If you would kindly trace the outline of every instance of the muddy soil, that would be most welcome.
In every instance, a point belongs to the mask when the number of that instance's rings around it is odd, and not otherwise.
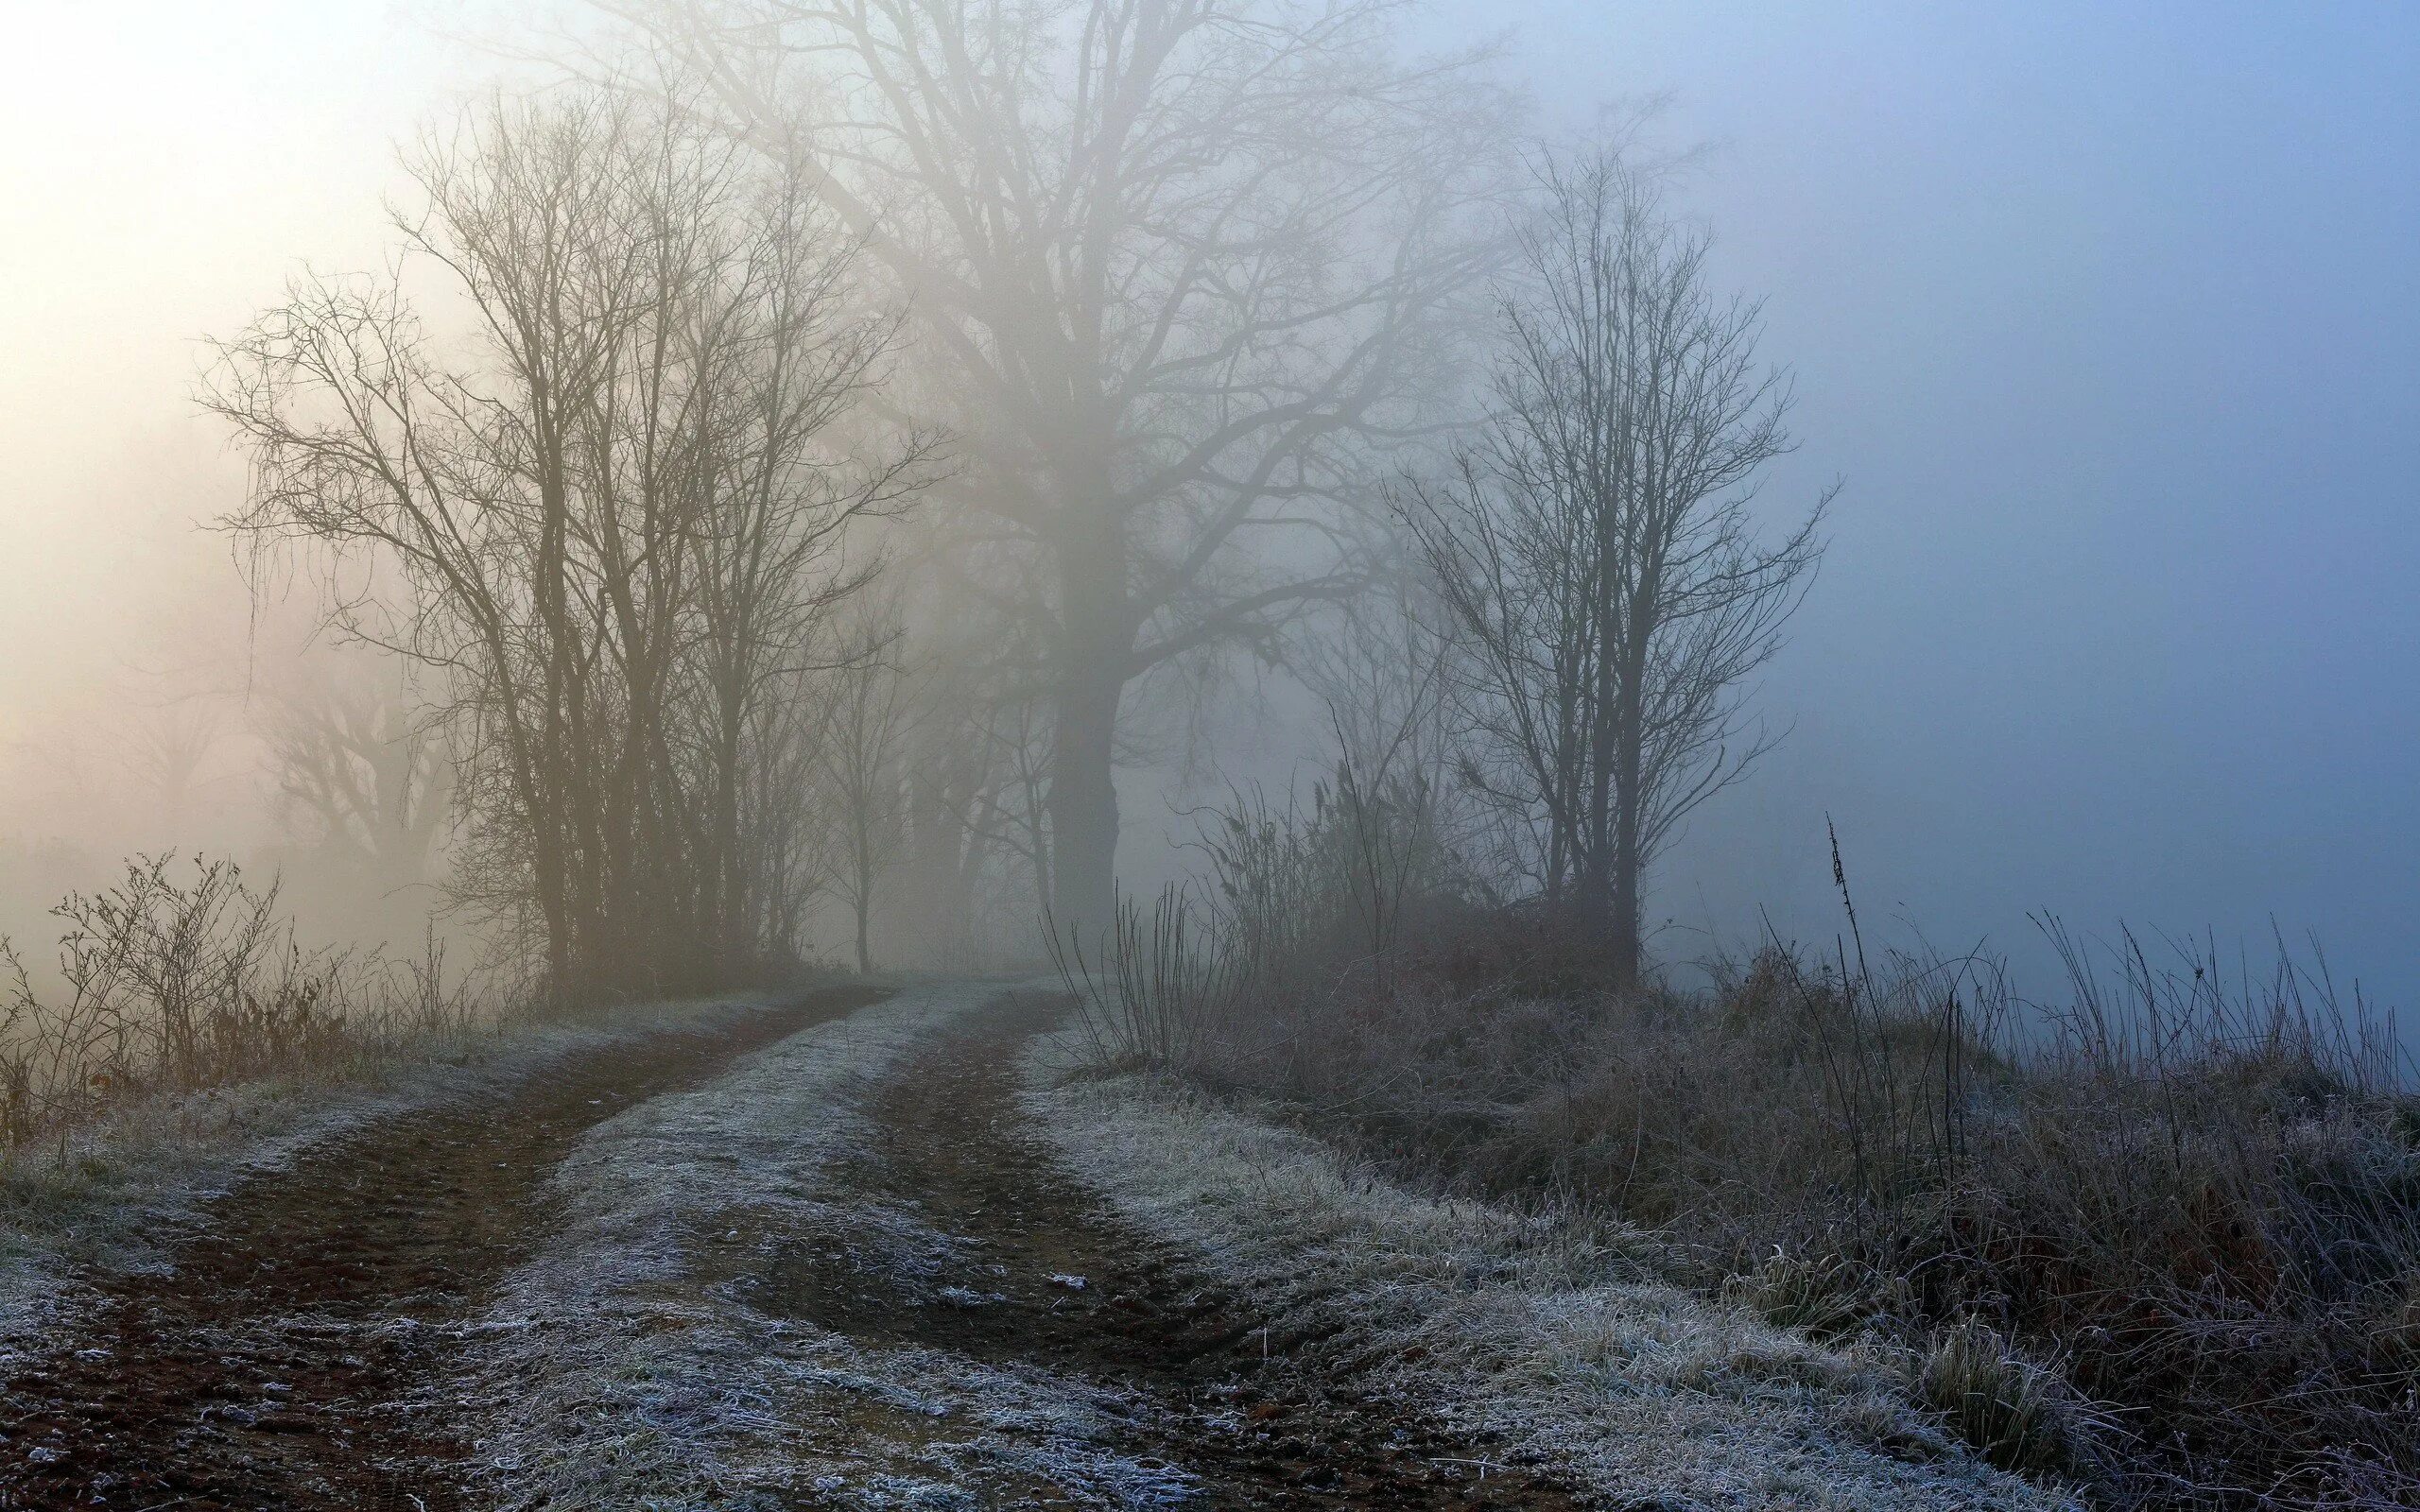
[[[451,1362],[490,1288],[534,1249],[552,1221],[542,1184],[587,1128],[636,1102],[709,1079],[735,1057],[879,995],[852,988],[824,991],[709,1029],[671,1032],[579,1056],[543,1070],[503,1099],[455,1102],[387,1119],[218,1198],[171,1248],[169,1273],[95,1279],[103,1301],[81,1336],[51,1357],[19,1365],[0,1387],[0,1509],[83,1508],[442,1512],[467,1507],[455,1474],[468,1451]]]
[[[907,1255],[878,1223],[838,1223],[807,1237],[771,1235],[732,1251],[725,1276],[758,1311],[812,1322],[869,1345],[925,1345],[995,1363],[1029,1363],[1129,1389],[1150,1404],[1121,1449],[1147,1466],[1165,1461],[1195,1478],[1204,1506],[1221,1509],[1566,1509],[1583,1504],[1544,1473],[1506,1463],[1500,1447],[1459,1437],[1405,1405],[1358,1394],[1315,1365],[1317,1340],[1270,1335],[1248,1298],[1222,1289],[1166,1246],[1127,1227],[1064,1173],[1028,1129],[1012,1091],[1021,1046],[1059,1014],[1059,1003],[1033,998],[1008,1001],[953,1033],[897,1074],[874,1106],[878,1131],[868,1155],[843,1172],[842,1188],[867,1199],[852,1211],[907,1213],[948,1241]],[[1037,1482],[989,1506],[1069,1504],[1064,1489]]]

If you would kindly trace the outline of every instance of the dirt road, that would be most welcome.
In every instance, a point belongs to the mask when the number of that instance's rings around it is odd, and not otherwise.
[[[870,997],[829,993],[703,1033],[669,1034],[560,1064],[497,1103],[441,1107],[384,1122],[219,1200],[175,1251],[173,1273],[105,1281],[105,1303],[83,1334],[0,1384],[0,1508],[465,1508],[475,1416],[458,1363],[494,1284],[541,1244],[554,1219],[543,1182],[592,1126],[638,1102],[703,1084],[735,1059]],[[817,1232],[723,1244],[699,1260],[700,1280],[745,1298],[750,1309],[878,1349],[908,1345],[1113,1384],[1140,1401],[1123,1452],[1143,1466],[1165,1464],[1191,1504],[1223,1508],[1558,1508],[1576,1504],[1551,1483],[1492,1463],[1488,1446],[1456,1441],[1415,1415],[1362,1397],[1297,1357],[1298,1341],[1257,1334],[1250,1306],[1207,1282],[1184,1259],[1111,1219],[1023,1127],[1012,1088],[1016,1051],[1054,1010],[1032,999],[1004,998],[906,1058],[873,1097],[874,1135],[832,1177],[870,1211],[908,1210],[951,1241],[940,1264],[888,1254],[883,1228],[839,1216]],[[1079,1504],[1085,1491],[1038,1479],[978,1492],[983,1506]],[[855,1505],[804,1488],[788,1505]]]
[[[1576,1504],[1547,1480],[1494,1464],[1488,1446],[1459,1442],[1400,1405],[1368,1399],[1303,1362],[1296,1351],[1310,1340],[1266,1337],[1248,1300],[1228,1294],[1163,1245],[1118,1223],[1026,1130],[1012,1090],[1019,1049],[1058,1016],[1054,1001],[1009,1001],[948,1034],[905,1068],[873,1104],[877,1135],[838,1181],[867,1213],[908,1210],[952,1243],[918,1248],[913,1261],[890,1253],[892,1228],[838,1227],[756,1262],[736,1276],[760,1310],[814,1323],[866,1344],[926,1346],[994,1365],[1039,1365],[1073,1378],[1114,1383],[1156,1409],[1134,1415],[1124,1452],[1147,1466],[1162,1460],[1188,1475],[1199,1504],[1220,1508],[1559,1508]],[[1068,1489],[1037,1481],[1014,1488],[1015,1505],[1060,1505]]]
[[[737,1057],[868,1001],[874,993],[842,988],[698,1032],[661,1033],[542,1070],[503,1102],[454,1102],[378,1122],[214,1203],[191,1236],[171,1248],[172,1271],[103,1279],[94,1322],[65,1348],[0,1382],[0,1508],[426,1509],[460,1508],[454,1468],[461,1454],[446,1362],[486,1288],[527,1253],[548,1220],[537,1189],[586,1129],[632,1103],[706,1079]]]

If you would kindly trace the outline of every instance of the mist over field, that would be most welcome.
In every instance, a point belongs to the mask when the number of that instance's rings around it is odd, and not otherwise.
[[[1828,1512],[2378,1512],[2420,1505],[2420,1064],[2396,1012],[2417,1001],[2420,472],[2420,11],[2381,4],[1826,4],[1757,0],[242,0],[32,10],[0,20],[0,1505],[5,1508],[1196,1507],[1303,1512],[1790,1507]]]

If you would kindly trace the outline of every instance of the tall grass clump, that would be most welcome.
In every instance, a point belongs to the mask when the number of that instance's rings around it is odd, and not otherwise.
[[[1189,1067],[1236,996],[1238,954],[1205,928],[1187,888],[1171,884],[1153,899],[1148,917],[1135,898],[1120,894],[1112,928],[1089,953],[1077,930],[1046,929],[1053,963],[1074,997],[1087,1059],[1104,1070],[1169,1070]]]
[[[42,1148],[132,1100],[296,1074],[342,1076],[405,1046],[461,1035],[481,1013],[477,997],[464,980],[448,981],[441,949],[432,940],[421,960],[304,948],[280,905],[278,885],[254,888],[231,861],[158,856],[130,860],[113,886],[69,896],[52,911],[61,926],[54,985],[39,987],[13,941],[0,943],[0,1159]]]
[[[1226,804],[1202,811],[1198,849],[1209,864],[1206,885],[1168,884],[1149,905],[1122,896],[1112,926],[1088,947],[1077,930],[1046,926],[1054,964],[1076,1000],[1088,1056],[1104,1068],[1177,1070],[1219,1078],[1225,1062],[1315,1051],[1294,1011],[1306,1005],[1382,995],[1407,932],[1441,928],[1462,905],[1432,785],[1420,776],[1374,777],[1340,760],[1331,781],[1315,784],[1307,804],[1290,797],[1280,806],[1261,792],[1232,793]]]

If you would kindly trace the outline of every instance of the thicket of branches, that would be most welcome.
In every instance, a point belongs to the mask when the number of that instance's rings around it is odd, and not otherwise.
[[[881,897],[948,923],[891,933],[940,954],[994,911],[1045,904],[1062,928],[1114,924],[1117,764],[1141,753],[1150,721],[1248,651],[1316,686],[1379,600],[1424,660],[1411,673],[1420,716],[1382,737],[1349,699],[1326,698],[1340,742],[1361,744],[1328,797],[1340,805],[1413,801],[1492,840],[1459,851],[1471,886],[1536,903],[1634,982],[1646,874],[1688,811],[1743,773],[1767,743],[1741,710],[1815,564],[1820,508],[1766,543],[1752,506],[1760,471],[1785,451],[1786,378],[1757,364],[1755,309],[1707,288],[1703,248],[1617,152],[1534,153],[1521,182],[1505,103],[1468,60],[1400,57],[1389,0],[1288,9],[1253,0],[1087,0],[1059,14],[1006,4],[748,2],[607,6],[651,47],[651,67],[486,109],[409,157],[422,196],[386,276],[312,281],[222,349],[206,399],[253,455],[255,487],[233,524],[265,561],[313,560],[342,634],[412,663],[408,705],[297,707],[277,731],[286,799],[331,844],[427,857],[432,808],[450,806],[450,888],[527,944],[564,1000],[704,985],[797,952],[820,908],[845,912],[858,965],[873,959]],[[892,559],[878,615],[844,612]]]
[[[636,96],[589,92],[488,108],[410,158],[426,207],[400,225],[408,252],[386,277],[299,283],[288,302],[222,347],[206,404],[232,423],[255,463],[251,500],[232,524],[259,546],[312,548],[341,631],[418,663],[429,708],[455,751],[461,833],[453,873],[458,894],[531,937],[553,992],[567,1001],[707,986],[797,951],[801,894],[815,882],[794,745],[821,734],[798,717],[838,663],[828,619],[873,573],[852,524],[900,508],[928,475],[932,447],[920,433],[860,422],[895,349],[898,322],[856,296],[856,242],[807,192],[802,175]]]
[[[41,988],[13,942],[0,941],[0,1165],[56,1138],[62,1158],[72,1130],[132,1100],[291,1074],[342,1074],[406,1044],[426,1044],[464,1034],[510,988],[447,974],[442,949],[433,941],[417,960],[305,947],[282,906],[276,883],[254,886],[232,862],[162,856],[130,860],[112,885],[66,897],[53,911],[60,931],[57,959]]]
[[[1334,802],[1417,801],[1494,842],[1461,850],[1466,880],[1494,898],[1529,894],[1634,981],[1646,873],[1685,813],[1744,771],[1766,742],[1741,713],[1745,679],[1771,656],[1818,554],[1814,516],[1764,543],[1752,507],[1759,472],[1785,450],[1786,379],[1756,364],[1754,310],[1706,287],[1703,250],[1617,153],[1534,154],[1521,181],[1507,103],[1470,60],[1402,57],[1392,0],[1087,0],[1069,8],[752,0],[609,6],[650,57],[527,104],[498,103],[410,159],[424,197],[389,276],[310,283],[223,349],[207,399],[253,454],[256,487],[234,524],[262,553],[314,552],[343,633],[414,662],[416,707],[375,713],[443,775],[358,748],[368,712],[315,709],[280,731],[288,797],[332,842],[418,843],[432,800],[450,798],[452,890],[527,940],[566,999],[699,985],[795,951],[820,909],[845,912],[857,963],[872,964],[885,898],[929,920],[890,935],[941,955],[1004,912],[1099,932],[1115,922],[1116,766],[1145,754],[1152,725],[1249,653],[1315,686],[1380,599],[1424,660],[1411,675],[1421,713],[1338,774]],[[842,611],[890,558],[879,634]],[[1349,699],[1326,698],[1343,742],[1381,740]]]

